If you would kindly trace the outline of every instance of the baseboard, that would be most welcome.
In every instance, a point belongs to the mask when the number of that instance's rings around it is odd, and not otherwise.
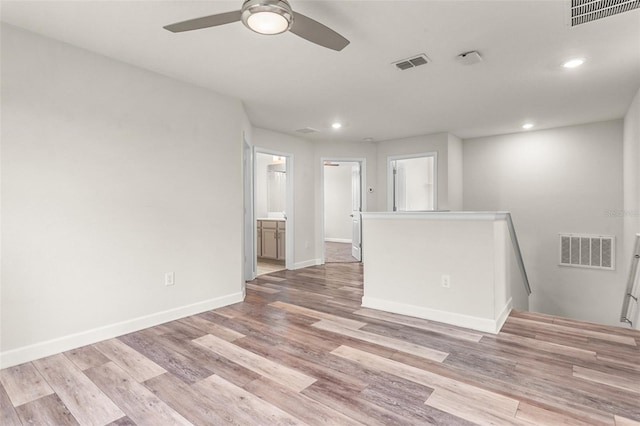
[[[374,309],[420,318],[475,330],[488,333],[497,334],[499,330],[496,320],[443,311],[412,305],[384,300],[365,296],[362,299],[362,307]]]
[[[352,239],[331,238],[325,238],[324,241],[327,242],[347,243],[351,244],[352,243]]]
[[[496,330],[494,334],[496,334],[499,332],[506,321],[513,307],[513,302],[512,298],[509,298],[503,309],[498,316],[496,320]]]
[[[320,259],[311,259],[301,262],[295,263],[293,269],[294,270],[300,269],[312,266],[320,265],[322,264]]]
[[[105,340],[185,317],[243,301],[244,297],[242,291],[232,294],[144,316],[62,337],[14,349],[0,353],[0,369],[20,364]]]

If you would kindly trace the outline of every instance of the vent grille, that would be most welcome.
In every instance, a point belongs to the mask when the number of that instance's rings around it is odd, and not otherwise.
[[[297,129],[296,132],[304,134],[308,134],[317,133],[319,132],[319,130],[309,127],[304,127],[306,128]]]
[[[560,242],[560,265],[567,266],[613,270],[615,269],[615,236],[610,236],[588,235],[566,234],[559,234]]]
[[[427,64],[429,61],[425,54],[421,54],[414,57],[392,63],[396,66],[396,68],[401,70],[405,70],[417,67],[423,65]]]
[[[629,11],[640,7],[640,0],[570,0],[570,11],[571,27],[600,19],[617,14]]]

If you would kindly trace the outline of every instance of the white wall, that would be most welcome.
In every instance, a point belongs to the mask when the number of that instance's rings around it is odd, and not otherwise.
[[[448,192],[448,133],[439,133],[439,134],[419,136],[398,140],[394,140],[379,142],[377,153],[378,158],[377,165],[377,184],[379,192],[377,199],[378,203],[376,211],[387,211],[388,186],[387,171],[387,159],[391,156],[417,154],[431,152],[438,152],[438,158],[437,162],[438,172],[437,193],[438,202],[437,209],[442,210],[449,209]]]
[[[311,142],[292,136],[259,128],[254,128],[252,136],[255,147],[293,155],[293,169],[294,217],[294,268],[296,269],[317,264],[320,260],[315,251],[315,220],[316,210],[314,189],[316,185],[313,164],[313,147]],[[287,246],[287,251],[291,248]]]
[[[611,213],[622,208],[622,121],[616,120],[547,130],[464,140],[464,210],[511,210],[532,287],[531,310],[601,323],[618,325],[624,282],[623,262],[618,258],[615,272],[558,266],[558,233],[562,232],[613,235],[617,237],[616,250],[621,253],[622,219]]]
[[[268,202],[267,177],[267,166],[273,161],[273,156],[267,154],[257,153],[255,160],[255,208],[256,218],[264,218],[268,217],[268,210],[267,206]]]
[[[623,165],[624,177],[624,207],[622,212],[624,235],[623,239],[624,245],[623,260],[624,270],[628,272],[635,238],[635,234],[640,233],[640,90],[638,90],[630,107],[624,119]],[[640,329],[640,307],[636,305],[636,317],[633,323],[635,327]]]
[[[325,232],[324,239],[329,241],[346,242],[352,242],[352,219],[350,215],[352,212],[352,167],[358,163],[340,162],[338,166],[324,166],[324,208]]]
[[[511,308],[511,297],[524,291],[523,283],[517,275],[515,281],[521,287],[512,289],[510,278],[515,271],[509,261],[513,251],[505,220],[493,214],[392,212],[364,214],[363,224],[368,243],[363,250],[367,260],[364,264],[364,289],[363,306],[432,320],[494,333],[500,329]],[[442,279],[446,274],[450,279],[450,286],[446,289],[442,284]],[[518,297],[519,306],[526,305],[526,298]]]
[[[447,182],[448,186],[448,209],[452,211],[458,211],[463,210],[463,145],[461,139],[451,134],[448,134],[448,148],[447,152],[448,166],[448,178]]]
[[[3,367],[242,299],[242,132],[250,129],[240,102],[46,38],[2,25],[2,257],[1,346]],[[164,272],[175,271],[175,286],[164,286]]]

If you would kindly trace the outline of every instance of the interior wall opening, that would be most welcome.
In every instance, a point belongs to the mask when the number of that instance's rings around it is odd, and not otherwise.
[[[363,161],[333,160],[323,160],[323,257],[324,263],[341,263],[360,262],[362,258],[361,253],[361,226],[362,198],[362,179]]]

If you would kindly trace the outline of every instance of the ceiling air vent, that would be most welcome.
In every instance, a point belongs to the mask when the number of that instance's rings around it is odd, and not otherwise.
[[[309,127],[304,127],[306,128],[297,129],[296,132],[304,134],[308,134],[317,133],[319,132],[319,130]]]
[[[400,70],[405,70],[417,67],[428,63],[429,61],[426,55],[422,54],[417,56],[392,63]]]
[[[640,8],[640,0],[568,0],[570,3],[570,26],[575,26],[600,19],[617,14]]]

